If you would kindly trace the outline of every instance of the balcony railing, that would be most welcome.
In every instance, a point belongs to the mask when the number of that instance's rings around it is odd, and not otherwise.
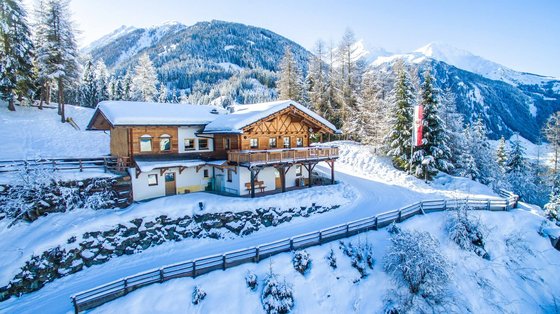
[[[338,147],[304,147],[300,148],[281,149],[261,150],[232,150],[228,152],[228,161],[240,165],[255,165],[264,164],[291,163],[305,161],[318,161],[338,158]]]

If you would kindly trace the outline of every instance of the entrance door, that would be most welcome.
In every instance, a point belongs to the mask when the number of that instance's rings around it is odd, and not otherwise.
[[[281,189],[282,187],[280,172],[276,169],[275,170],[275,189]]]
[[[175,173],[173,172],[168,172],[170,173],[165,173],[165,195],[167,196],[176,194],[176,186]]]

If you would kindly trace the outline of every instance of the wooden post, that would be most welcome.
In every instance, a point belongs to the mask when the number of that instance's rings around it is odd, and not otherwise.
[[[331,184],[335,185],[335,179],[334,164],[335,163],[333,159],[331,162]]]
[[[257,262],[257,264],[260,260],[260,247],[257,246],[255,249],[256,249],[255,256],[255,262]]]
[[[290,250],[293,250],[294,249],[293,242],[293,238],[290,238]]]
[[[160,268],[159,271],[160,283],[163,283],[164,281],[164,272],[163,268]]]
[[[226,269],[226,257],[225,253],[222,257],[222,267],[225,272]]]
[[[375,219],[375,230],[378,230],[378,216],[376,216]]]
[[[83,166],[81,158],[79,161],[79,171],[82,172],[83,172]]]
[[[102,159],[105,161],[103,161],[104,173],[108,172],[107,171],[107,160],[106,158]]]
[[[125,278],[124,281],[124,294],[127,295],[129,291],[128,290],[128,278]]]
[[[253,168],[250,169],[251,173],[250,182],[251,189],[250,193],[252,199],[253,198],[255,197],[255,172]]]
[[[397,222],[400,223],[401,221],[402,212],[403,211],[399,210],[398,215]]]
[[[195,278],[196,276],[196,261],[197,260],[193,261],[192,272],[192,277]]]
[[[72,296],[72,301],[74,308],[74,313],[77,314],[79,313],[78,305],[77,304],[76,297],[74,296]]]
[[[285,167],[283,166],[279,169],[278,169],[280,173],[281,183],[281,187],[282,193],[286,192],[286,184]]]

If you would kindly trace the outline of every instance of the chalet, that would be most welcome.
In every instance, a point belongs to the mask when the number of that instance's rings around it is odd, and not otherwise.
[[[88,130],[110,131],[110,152],[129,173],[132,183],[134,201],[162,196],[201,191],[209,191],[231,195],[249,195],[254,198],[255,194],[278,190],[283,192],[290,188],[311,186],[316,179],[312,176],[314,167],[323,160],[331,167],[331,181],[334,182],[334,163],[338,156],[338,147],[311,146],[312,141],[322,140],[324,135],[339,133],[335,126],[309,109],[291,100],[256,104],[232,106],[231,111],[208,105],[169,104],[119,101],[104,101],[99,104],[88,126]]]

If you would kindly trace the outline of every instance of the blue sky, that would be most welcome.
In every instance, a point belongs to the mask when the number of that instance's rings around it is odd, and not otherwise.
[[[444,42],[502,64],[516,70],[560,77],[560,0],[408,0],[344,0],[284,0],[276,1],[234,0],[206,0],[198,1],[176,0],[71,0],[71,7],[75,20],[82,32],[81,39],[82,44],[92,41],[122,25],[142,27],[160,24],[166,21],[176,21],[189,25],[202,21],[216,19],[243,23],[266,28],[278,33],[310,49],[317,39],[338,41],[347,27],[351,29],[371,47],[381,47],[394,52],[409,52],[433,41]]]

